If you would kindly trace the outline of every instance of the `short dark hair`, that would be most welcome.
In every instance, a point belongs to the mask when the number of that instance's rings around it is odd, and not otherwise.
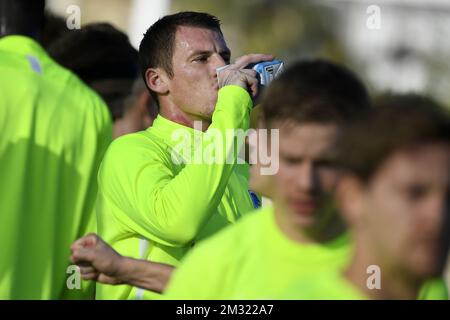
[[[139,74],[138,51],[132,47],[126,34],[107,23],[93,23],[87,25],[80,29],[68,32],[51,44],[48,50],[50,55],[60,64],[74,72],[85,82],[101,95],[107,104],[114,121],[124,115],[124,100],[132,91],[132,87]],[[105,81],[110,81],[108,83],[101,84]]]
[[[349,172],[354,174],[364,182],[368,182],[377,170],[388,157],[396,151],[403,150],[425,143],[436,142],[450,143],[450,120],[449,113],[434,101],[429,98],[413,94],[404,95],[386,95],[375,100],[374,109],[363,117],[359,121],[348,126],[339,136],[336,146],[337,162],[338,166]]]
[[[156,94],[147,86],[145,75],[147,69],[161,67],[171,78],[173,75],[172,61],[176,31],[179,26],[198,27],[217,31],[222,33],[220,26],[220,20],[216,17],[207,13],[197,12],[181,12],[164,16],[152,25],[146,32],[140,44],[139,51],[139,58],[141,73],[148,89],[157,102]]]
[[[108,23],[94,23],[83,26],[81,29],[71,31],[60,38],[53,42],[49,49],[50,55],[60,64],[76,73],[82,80],[88,83],[95,80],[111,78],[136,78],[139,74],[137,50],[132,47],[126,34],[116,28]]]
[[[371,107],[370,99],[364,84],[350,71],[346,68],[327,61],[318,59],[298,62],[286,69],[269,87],[263,96],[262,107],[262,117],[267,126],[278,120],[289,120],[300,123],[308,122],[329,123],[346,122]]]

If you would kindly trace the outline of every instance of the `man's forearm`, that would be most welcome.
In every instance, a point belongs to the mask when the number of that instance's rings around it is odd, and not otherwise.
[[[172,274],[174,267],[166,264],[155,263],[145,260],[139,260],[127,257],[123,257],[119,265],[116,277],[121,283],[130,285],[154,292],[162,293],[164,290]]]

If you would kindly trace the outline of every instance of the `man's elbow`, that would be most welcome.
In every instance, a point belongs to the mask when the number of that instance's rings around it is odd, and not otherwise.
[[[192,223],[179,222],[166,227],[162,238],[166,238],[167,242],[177,247],[184,247],[190,245],[195,239],[200,230],[199,226],[192,225]]]

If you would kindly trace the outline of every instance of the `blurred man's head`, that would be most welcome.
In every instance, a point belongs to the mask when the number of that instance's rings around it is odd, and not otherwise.
[[[108,106],[114,123],[114,136],[137,131],[145,129],[152,120],[151,115],[156,107],[139,79],[138,52],[132,47],[126,34],[118,30],[108,23],[96,23],[85,26],[81,29],[71,31],[52,43],[49,49],[50,55],[59,63],[72,71],[101,96]],[[148,112],[148,105],[152,111]]]
[[[138,56],[137,52],[131,45],[126,34],[118,30],[111,25],[106,23],[97,23],[84,26],[78,30],[73,30],[54,42],[49,49],[49,53],[56,61],[76,74],[87,84],[100,94],[107,104],[114,120],[123,116],[123,101],[131,92],[135,80],[138,74]]]
[[[40,31],[43,26],[44,20],[44,16],[45,0],[0,0],[0,36],[15,35],[23,35],[35,38],[37,38]]]
[[[338,151],[338,162],[344,170],[345,174],[341,180],[338,195],[344,216],[355,235],[356,241],[374,256],[374,264],[382,265],[384,270],[394,271],[407,277],[424,278],[439,274],[442,268],[442,246],[441,239],[448,199],[450,176],[450,116],[432,101],[416,96],[395,96],[380,100],[372,113],[343,133],[337,145]]]
[[[297,63],[289,68],[268,88],[262,103],[264,124],[267,128],[279,129],[279,171],[274,177],[274,186],[276,191],[274,195],[275,207],[280,209],[276,215],[279,225],[290,233],[306,233],[310,237],[321,237],[321,233],[333,224],[332,220],[336,217],[333,207],[332,198],[339,174],[331,164],[331,152],[336,134],[343,124],[352,120],[370,107],[370,101],[364,86],[353,73],[343,67],[324,61],[317,60]]]
[[[177,122],[188,124],[193,121],[198,120],[210,121],[217,99],[218,87],[216,69],[229,63],[230,53],[220,28],[220,23],[217,18],[206,13],[188,12],[183,12],[165,16],[152,25],[147,31],[140,45],[139,54],[142,74],[151,93],[160,106],[162,113],[167,112]]]

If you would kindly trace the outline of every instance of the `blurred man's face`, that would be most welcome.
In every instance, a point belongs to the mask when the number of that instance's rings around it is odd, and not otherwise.
[[[275,199],[276,207],[284,208],[277,213],[278,224],[285,225],[285,229],[294,227],[298,229],[307,228],[315,228],[325,223],[335,211],[328,210],[332,201],[332,196],[338,180],[338,172],[330,164],[330,155],[336,134],[337,126],[330,124],[305,123],[301,124],[280,125],[279,140],[279,172],[274,176],[275,184]]]
[[[172,59],[173,72],[173,76],[169,81],[169,95],[173,103],[192,119],[197,120],[203,119],[210,120],[216,104],[218,87],[216,68],[223,66],[229,63],[230,53],[223,36],[220,32],[194,27],[185,27],[183,26],[178,28],[176,33],[174,51]]]
[[[408,274],[425,277],[436,275],[441,271],[439,261],[441,250],[441,245],[439,239],[444,216],[444,208],[449,185],[450,165],[450,145],[436,143],[421,146],[405,151],[398,151],[388,158],[369,183],[362,194],[363,212],[358,223],[358,232],[363,234],[371,244],[376,255],[384,265],[399,267]]]

